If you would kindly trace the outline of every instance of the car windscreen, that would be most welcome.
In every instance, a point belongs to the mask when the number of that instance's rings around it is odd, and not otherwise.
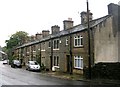
[[[16,60],[14,60],[15,65],[16,63],[20,63],[20,61]]]
[[[30,62],[30,65],[38,65],[38,63],[36,62]]]

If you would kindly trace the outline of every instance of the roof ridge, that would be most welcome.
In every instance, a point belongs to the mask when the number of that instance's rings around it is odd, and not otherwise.
[[[61,30],[59,33],[55,34],[51,34],[47,37],[42,39],[43,40],[37,40],[30,42],[24,44],[18,47],[16,48],[18,48],[30,45],[41,42],[42,41],[48,40],[48,39],[52,38],[56,38],[62,36],[70,34],[77,32],[79,32],[83,30],[87,29],[87,23],[83,24],[80,24],[72,27],[66,30]],[[90,27],[93,27],[97,25],[112,15],[107,15],[102,17],[101,17],[90,21]],[[52,36],[53,37],[51,37],[51,36]]]

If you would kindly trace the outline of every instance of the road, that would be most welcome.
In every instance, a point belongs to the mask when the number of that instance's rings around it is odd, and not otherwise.
[[[1,61],[0,64],[0,77],[2,78],[0,82],[1,82],[2,85],[74,85],[85,84],[85,83],[77,81],[62,80],[57,78],[45,76],[43,75],[39,72],[34,72],[28,71],[24,69],[16,68],[11,68],[10,65],[3,65]]]
[[[90,83],[81,81],[65,80],[56,78],[55,77],[51,77],[43,75],[39,72],[34,72],[28,71],[24,69],[16,68],[11,68],[10,65],[3,65],[1,61],[0,64],[0,79],[1,77],[0,81],[0,85],[91,85],[94,83]]]

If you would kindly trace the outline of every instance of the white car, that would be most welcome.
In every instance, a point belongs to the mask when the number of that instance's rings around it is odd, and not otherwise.
[[[8,60],[3,60],[3,64],[8,64]]]
[[[36,71],[40,71],[41,69],[40,70],[40,65],[35,61],[28,61],[26,64],[26,70]]]

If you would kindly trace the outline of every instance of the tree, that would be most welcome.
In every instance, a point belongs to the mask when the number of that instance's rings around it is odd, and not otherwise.
[[[8,40],[6,40],[7,48],[12,48],[16,46],[19,46],[25,43],[25,41],[28,37],[28,33],[27,33],[23,31],[19,31],[19,32],[14,33],[16,34],[11,35],[10,39]]]
[[[15,33],[16,34],[11,35],[10,39],[5,41],[5,42],[7,46],[6,46],[8,57],[9,55],[9,59],[13,59],[14,50],[16,47],[21,45],[25,43],[26,39],[28,39],[28,33],[27,33],[23,31],[19,31]]]

